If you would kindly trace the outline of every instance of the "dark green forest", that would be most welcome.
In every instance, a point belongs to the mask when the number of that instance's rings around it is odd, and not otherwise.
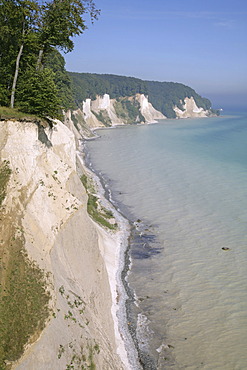
[[[161,112],[168,118],[177,118],[173,109],[175,105],[182,109],[181,101],[183,101],[187,97],[193,97],[198,107],[201,107],[206,110],[211,108],[211,104],[210,100],[203,98],[191,88],[180,83],[169,82],[147,81],[131,77],[120,76],[108,74],[95,74],[68,72],[72,82],[73,95],[75,103],[79,106],[86,98],[94,99],[98,95],[109,94],[111,98],[116,98],[136,95],[134,94],[141,93],[147,95],[154,108]]]

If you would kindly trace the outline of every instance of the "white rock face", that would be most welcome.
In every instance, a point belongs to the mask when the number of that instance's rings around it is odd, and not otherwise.
[[[87,118],[91,117],[92,114],[91,109],[91,99],[86,99],[86,101],[83,101],[83,110],[82,110],[85,116],[85,119],[89,119]]]
[[[107,94],[102,95],[104,96],[98,96],[97,95],[96,100],[92,101],[92,110],[106,110],[110,109],[111,104],[110,103],[110,96]]]
[[[99,121],[92,111],[92,100],[90,99],[86,99],[86,101],[83,101],[83,107],[82,112],[84,116],[84,119],[87,124],[90,128],[96,128],[104,126],[102,122]]]
[[[94,224],[87,214],[87,195],[76,171],[76,148],[74,135],[65,125],[58,121],[53,130],[45,129],[47,135],[53,146],[48,148],[38,140],[38,128],[34,123],[7,121],[0,124],[0,160],[7,160],[12,171],[4,204],[7,213],[12,216],[12,222],[17,218],[21,223],[26,249],[30,258],[35,261],[41,268],[50,273],[52,284],[52,297],[51,308],[54,313],[39,339],[28,348],[24,356],[14,367],[20,370],[33,369],[38,370],[57,369],[65,369],[75,355],[82,360],[82,354],[88,359],[90,346],[98,346],[100,353],[94,352],[93,359],[97,369],[130,369],[122,340],[117,333],[116,317],[111,314],[113,305],[118,305],[112,298],[118,296],[112,279],[112,291],[109,282],[109,268],[102,250],[106,250],[111,257],[117,254],[113,235],[107,240],[107,234]],[[118,261],[112,257],[114,270]],[[72,303],[76,300],[80,303],[79,307]],[[69,310],[74,320],[68,318]],[[125,366],[118,355],[125,359]],[[60,293],[63,287],[64,293]]]
[[[193,97],[189,98],[187,96],[184,100],[184,102],[185,102],[183,106],[184,110],[182,110],[175,106],[174,109],[175,112],[177,117],[180,118],[192,118],[207,117],[209,116],[209,112],[204,110],[203,108],[197,106]]]
[[[104,94],[104,96],[97,96],[96,100],[92,101],[91,108],[94,112],[98,113],[102,112],[109,120],[110,125],[120,125],[124,124],[123,120],[117,116],[117,114],[114,107],[115,99],[110,99],[110,97],[108,94]]]
[[[101,96],[97,96],[95,100],[87,99],[83,102],[83,108],[73,112],[75,115],[79,113],[83,115],[83,118],[88,128],[92,129],[100,127],[104,127],[106,122],[110,126],[126,124],[127,119],[123,119],[123,117],[119,117],[115,109],[116,99],[111,99],[108,93]],[[138,101],[140,105],[140,112],[145,119],[145,123],[154,123],[158,119],[165,119],[166,117],[160,112],[155,109],[154,108],[151,103],[148,102],[148,98],[143,94],[136,94],[136,96],[130,97],[128,100],[134,104],[134,101]],[[66,120],[71,121],[66,125],[72,129],[73,123],[68,116]],[[100,121],[99,117],[102,117]]]
[[[148,98],[143,94],[137,94],[136,99],[139,103],[140,105],[140,109],[141,113],[144,117],[147,123],[155,123],[157,119],[165,119],[166,117],[160,112],[156,110],[148,100]]]

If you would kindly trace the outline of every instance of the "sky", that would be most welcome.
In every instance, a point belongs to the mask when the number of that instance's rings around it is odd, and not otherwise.
[[[98,73],[105,73],[137,77],[145,80],[166,81],[180,82],[193,88],[201,95],[210,98],[215,108],[230,106],[247,108],[247,0],[239,0],[127,0],[123,1],[113,0],[94,0],[97,8],[102,10],[97,21],[92,24],[86,19],[88,28],[81,36],[74,38],[75,46],[73,51],[65,55],[67,71]]]

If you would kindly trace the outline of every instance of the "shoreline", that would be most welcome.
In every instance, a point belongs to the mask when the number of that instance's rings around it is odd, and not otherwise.
[[[145,258],[150,255],[160,253],[160,247],[152,248],[152,253],[149,247],[150,240],[154,237],[153,232],[146,232],[149,227],[149,223],[147,224],[129,214],[124,204],[120,204],[113,199],[112,194],[112,190],[108,184],[112,180],[99,170],[95,170],[92,165],[89,158],[89,150],[85,146],[86,142],[99,139],[100,135],[97,131],[108,129],[124,128],[124,125],[115,125],[111,127],[97,128],[93,130],[94,137],[89,139],[85,138],[81,139],[82,145],[81,152],[83,155],[83,164],[86,169],[94,178],[97,184],[98,195],[101,201],[103,200],[107,202],[107,206],[112,210],[116,219],[119,217],[128,224],[128,234],[123,251],[119,250],[122,255],[121,266],[119,266],[119,280],[126,297],[123,303],[124,315],[118,315],[118,321],[124,318],[125,324],[130,340],[128,340],[127,346],[131,343],[135,353],[136,360],[133,370],[156,370],[156,361],[150,352],[149,343],[149,334],[153,332],[149,327],[149,320],[139,307],[137,294],[130,285],[128,281],[128,276],[131,271],[132,262],[131,251],[131,245],[136,243],[141,246],[141,251],[134,250],[134,254],[138,253],[138,258]],[[154,125],[164,120],[159,120],[149,124]],[[143,249],[143,242],[148,247]],[[139,127],[144,124],[138,124]]]
[[[85,147],[85,142],[97,139],[100,136],[96,134],[97,136],[89,140],[83,139],[81,154],[85,157],[82,158],[84,169],[90,173],[96,183],[97,195],[102,203],[113,212],[115,218],[121,227],[121,231],[125,233],[124,238],[124,248],[119,247],[120,264],[117,272],[119,284],[125,296],[122,305],[117,313],[117,318],[119,323],[124,320],[123,324],[125,333],[127,332],[127,341],[123,338],[128,349],[128,353],[133,352],[135,358],[133,367],[130,369],[137,370],[156,370],[155,360],[151,355],[149,351],[149,342],[147,334],[150,332],[148,319],[139,308],[138,300],[135,292],[128,283],[128,276],[131,270],[132,262],[132,258],[130,254],[131,246],[133,242],[148,244],[153,235],[148,235],[146,231],[148,226],[140,220],[134,220],[133,215],[126,216],[123,210],[119,210],[119,205],[112,197],[111,189],[107,184],[108,179],[103,176],[100,171],[96,171],[87,158],[88,152]],[[145,259],[150,252],[146,250],[139,253],[139,256],[143,255]],[[159,248],[153,248],[153,254],[159,253]],[[103,230],[106,234],[111,235],[112,232]],[[100,226],[96,224],[99,229],[102,230]]]
[[[111,200],[110,191],[104,187],[103,181],[99,174],[95,172],[89,163],[87,163],[84,142],[88,140],[84,138],[80,144],[77,153],[77,158],[79,161],[83,172],[89,175],[96,186],[96,192],[101,204],[108,209],[111,210],[118,225],[118,229],[115,232],[105,229],[92,220],[96,227],[99,239],[99,249],[103,259],[105,262],[112,299],[111,306],[111,314],[113,319],[117,352],[126,370],[142,370],[140,363],[138,349],[130,329],[128,319],[128,310],[126,302],[134,297],[130,297],[130,289],[128,289],[127,276],[130,269],[131,263],[129,255],[129,240],[131,233],[131,223],[124,217]],[[93,140],[99,138],[96,136],[89,140]]]

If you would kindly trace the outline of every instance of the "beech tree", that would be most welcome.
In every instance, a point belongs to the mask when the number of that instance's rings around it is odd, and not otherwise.
[[[73,37],[82,33],[87,27],[83,18],[82,17],[84,13],[89,13],[92,22],[98,17],[99,11],[95,7],[93,0],[53,0],[53,1],[45,3],[41,10],[42,11],[41,22],[39,29],[39,43],[40,47],[37,65],[37,69],[41,68],[42,64],[43,54],[49,52],[51,47],[57,47],[66,52],[72,51],[74,47]]]
[[[19,71],[20,60],[23,52],[24,46],[31,32],[35,31],[37,16],[38,18],[38,5],[37,1],[33,0],[5,0],[0,2],[0,28],[1,40],[0,38],[2,52],[1,54],[5,53],[9,51],[12,54],[16,53],[15,60],[15,68],[12,83],[10,105],[12,108],[14,105],[15,93],[17,80]],[[13,65],[13,59],[11,62]]]
[[[92,22],[98,17],[99,13],[95,6],[93,0],[54,0],[42,2],[35,0],[4,0],[0,2],[0,104],[5,104],[7,95],[10,99],[10,106],[14,107],[16,92],[18,89],[17,81],[19,76],[19,72],[24,76],[27,70],[31,67],[35,67],[37,72],[43,69],[44,56],[52,52],[56,47],[66,52],[72,51],[74,47],[73,37],[82,34],[87,27],[83,15],[88,12]],[[23,87],[24,80],[22,77],[22,92],[26,90]],[[47,79],[49,74],[45,73]],[[23,94],[19,94],[23,98]]]

